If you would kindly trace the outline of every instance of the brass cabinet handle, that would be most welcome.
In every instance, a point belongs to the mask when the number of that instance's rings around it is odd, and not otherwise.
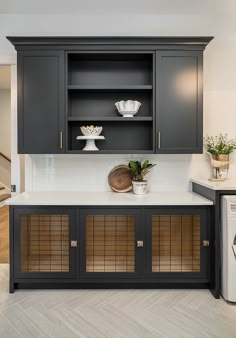
[[[137,247],[143,247],[144,245],[144,244],[142,240],[138,240],[137,243]]]
[[[77,247],[77,241],[76,240],[72,240],[71,243],[71,247]]]
[[[209,240],[203,240],[202,244],[204,248],[205,247],[209,247],[210,245],[210,244]]]
[[[162,148],[161,147],[161,133],[162,132],[158,131],[158,136],[157,134],[158,140],[158,149]]]
[[[60,131],[60,149],[63,149],[63,133],[64,132]]]

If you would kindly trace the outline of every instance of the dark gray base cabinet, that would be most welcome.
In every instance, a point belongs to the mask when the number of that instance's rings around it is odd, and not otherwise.
[[[203,88],[202,84],[203,64],[203,52],[212,37],[114,37],[88,37],[58,38],[22,37],[8,37],[17,50],[18,88],[18,152],[27,154],[92,153],[83,151],[86,142],[75,138],[82,135],[80,126],[93,125],[102,125],[104,140],[97,141],[99,150],[98,154],[108,153],[139,153],[143,154],[160,153],[202,153],[203,149],[202,139],[203,123]],[[141,102],[141,106],[137,114],[132,118],[122,117],[117,111],[115,103],[122,100],[135,100]]]
[[[211,234],[211,241],[215,245],[211,245],[210,249],[211,253],[210,254],[212,258],[211,261],[210,278],[212,282],[211,285],[211,290],[213,294],[216,298],[220,298],[221,284],[221,239],[222,241],[221,234],[221,200],[222,196],[227,195],[236,195],[236,190],[215,190],[207,187],[199,183],[192,183],[192,191],[212,201],[213,203],[212,214],[213,224]]]
[[[14,288],[63,288],[74,287],[78,288],[117,287],[148,287],[153,288],[166,287],[203,287],[208,288],[212,282],[209,275],[210,261],[210,252],[211,208],[207,207],[117,207],[94,207],[21,207],[11,207],[11,217],[10,236],[11,240],[10,263],[10,292],[14,292]]]

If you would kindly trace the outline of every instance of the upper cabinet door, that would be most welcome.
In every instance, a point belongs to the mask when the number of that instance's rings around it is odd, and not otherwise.
[[[202,153],[203,143],[203,117],[202,119],[203,111],[202,95],[203,90],[202,85],[202,52],[194,51],[161,51],[156,53],[156,145],[156,153]]]
[[[18,145],[18,152],[29,154],[50,154],[64,152],[64,144],[63,140],[64,128],[64,53],[61,51],[24,51],[18,53]]]

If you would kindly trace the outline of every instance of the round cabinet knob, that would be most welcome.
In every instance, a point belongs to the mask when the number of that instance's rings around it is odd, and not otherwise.
[[[77,241],[76,240],[72,240],[71,243],[71,247],[77,247]]]
[[[143,247],[144,244],[142,240],[138,240],[137,243],[137,247]]]

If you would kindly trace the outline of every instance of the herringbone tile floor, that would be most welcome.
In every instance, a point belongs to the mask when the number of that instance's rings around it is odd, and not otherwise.
[[[215,300],[208,290],[31,290],[16,291],[13,295],[8,293],[8,265],[3,263],[0,267],[0,338],[7,338],[22,337],[26,338],[43,337],[67,338],[80,337],[93,338],[106,337],[113,338],[120,337],[128,338],[171,337],[175,338],[182,337],[216,337],[227,338],[236,337],[236,305],[229,305],[222,300]]]

